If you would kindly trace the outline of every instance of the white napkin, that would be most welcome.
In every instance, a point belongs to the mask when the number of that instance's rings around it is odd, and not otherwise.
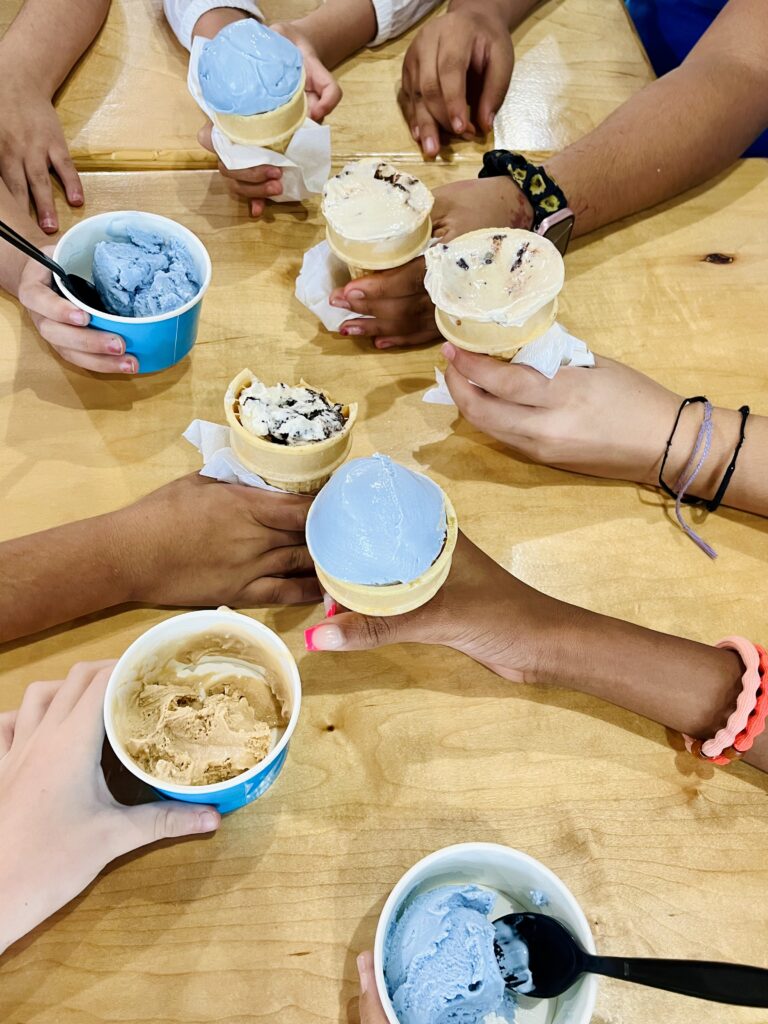
[[[285,202],[302,200],[321,192],[330,172],[331,156],[331,143],[330,128],[316,123],[307,118],[301,128],[295,133],[284,154],[263,147],[243,145],[231,141],[215,126],[212,131],[212,142],[219,157],[229,170],[238,170],[267,164],[281,167],[283,171],[282,179],[283,193],[271,199],[276,202]],[[198,78],[198,65],[202,48],[206,41],[198,36],[193,40],[188,71],[188,89],[200,108],[213,122],[215,114],[208,106],[203,97]]]
[[[363,316],[350,310],[340,309],[330,305],[329,296],[332,291],[349,283],[350,277],[348,266],[333,253],[326,241],[323,241],[305,253],[301,269],[296,281],[295,293],[300,302],[316,316],[328,331],[338,332],[340,327],[346,320]]]
[[[511,362],[530,366],[551,380],[562,366],[591,367],[595,365],[594,356],[585,343],[568,332],[558,323],[554,323],[543,335],[525,345],[516,353]],[[439,369],[435,368],[436,386],[428,390],[423,397],[423,401],[432,404],[454,405],[446,385],[444,375]]]
[[[229,445],[230,436],[229,427],[199,419],[193,421],[185,431],[182,436],[194,446],[202,455],[204,465],[199,474],[225,483],[238,483],[271,491],[281,491],[281,489],[268,484],[259,476],[241,464]]]

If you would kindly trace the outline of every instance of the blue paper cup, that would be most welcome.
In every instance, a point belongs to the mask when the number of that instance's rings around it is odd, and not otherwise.
[[[69,229],[58,241],[52,257],[67,271],[92,281],[93,251],[98,242],[115,240],[108,230],[116,221],[127,220],[142,230],[154,232],[165,238],[174,237],[187,246],[201,281],[200,289],[194,298],[174,311],[150,317],[124,317],[96,311],[73,296],[58,277],[54,275],[57,287],[68,300],[91,315],[90,327],[121,335],[125,341],[127,354],[137,357],[140,374],[156,372],[173,366],[188,354],[196,340],[203,297],[211,281],[211,262],[207,250],[199,238],[183,225],[160,215],[137,211],[119,211],[100,214],[84,219]]]
[[[301,682],[296,662],[282,639],[258,620],[224,608],[216,610],[193,611],[170,618],[154,626],[132,643],[118,661],[110,678],[105,696],[104,717],[107,738],[118,759],[135,776],[165,798],[215,806],[221,813],[227,813],[249,804],[265,793],[278,777],[285,762],[291,737],[298,721],[301,699]],[[177,785],[156,779],[141,769],[126,750],[115,725],[115,713],[135,682],[137,669],[151,661],[156,654],[178,642],[179,646],[204,633],[236,634],[257,645],[264,651],[289,714],[289,719],[283,734],[265,759],[248,771],[224,782],[201,786]]]
[[[442,885],[475,884],[494,890],[498,896],[493,912],[496,917],[518,912],[536,912],[553,916],[562,923],[589,953],[595,953],[594,942],[588,922],[576,899],[561,879],[541,863],[523,852],[499,844],[485,843],[463,843],[438,850],[419,861],[402,877],[390,894],[380,915],[374,943],[374,970],[376,983],[388,1024],[400,1024],[389,996],[384,974],[384,957],[387,941],[402,912],[415,896]],[[588,1024],[593,1014],[598,984],[594,975],[585,974],[564,994],[553,1000],[539,1000],[520,995],[515,1024]]]

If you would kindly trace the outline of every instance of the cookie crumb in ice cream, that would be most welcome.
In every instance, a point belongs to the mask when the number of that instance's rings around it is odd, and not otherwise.
[[[245,429],[255,436],[271,441],[276,444],[292,446],[316,443],[338,435],[344,430],[347,421],[343,405],[332,402],[321,392],[304,385],[293,387],[282,382],[269,387],[256,378],[238,394],[239,419]]]

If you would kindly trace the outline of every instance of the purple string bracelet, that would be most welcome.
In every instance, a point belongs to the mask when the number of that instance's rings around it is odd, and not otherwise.
[[[679,525],[701,550],[705,552],[710,558],[715,559],[717,554],[682,517],[682,505],[684,496],[695,480],[702,468],[711,450],[713,428],[711,404],[707,399],[704,403],[704,415],[692,453],[676,484],[677,494],[675,504],[675,512]]]

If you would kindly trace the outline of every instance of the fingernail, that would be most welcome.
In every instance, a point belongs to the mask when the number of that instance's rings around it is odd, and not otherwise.
[[[282,170],[278,168],[271,168],[267,173],[267,178],[275,180],[281,179],[282,175]]]
[[[339,649],[343,644],[343,637],[340,629],[333,625],[321,624],[305,630],[304,637],[306,650],[311,652],[320,651],[330,651]]]
[[[357,301],[364,300],[366,297],[365,293],[361,290],[357,289],[350,289],[345,294],[347,299],[352,299],[350,300]]]
[[[281,183],[277,182],[269,182],[266,187],[266,191],[268,195],[278,195],[282,193],[282,187]]]
[[[113,336],[107,343],[107,351],[113,354],[122,355],[124,351],[124,347],[122,339]]]
[[[211,831],[216,829],[219,823],[219,817],[212,812],[206,811],[199,815],[199,823],[201,831]]]
[[[71,199],[72,204],[78,205],[82,203],[84,198],[82,193],[76,192],[72,194]]]
[[[127,373],[136,373],[137,367],[135,361],[131,358],[123,360],[120,364],[120,371]]]
[[[85,311],[79,310],[74,310],[69,315],[69,319],[70,323],[80,326],[84,326],[88,324],[90,317]]]
[[[394,347],[392,342],[377,340],[375,343],[375,347],[380,350],[385,350]]]
[[[330,618],[336,615],[338,611],[338,604],[332,600],[326,608],[326,618]]]
[[[455,132],[459,135],[464,129],[464,123],[463,119],[457,116],[452,121],[452,126]]]
[[[434,138],[428,137],[424,142],[424,151],[429,155],[435,155],[438,149],[437,144]]]
[[[332,298],[330,304],[334,307],[351,310],[351,306],[345,299],[341,298]]]
[[[41,222],[41,226],[43,230],[50,233],[56,231],[57,227],[56,221],[49,218],[46,218]]]
[[[416,142],[418,141],[420,136],[420,131],[418,125],[412,126],[411,130],[412,136]]]
[[[364,334],[364,329],[361,327],[352,325],[354,326],[344,327],[341,332],[346,335],[351,335],[358,336]]]
[[[445,342],[441,347],[442,353],[448,361],[452,362],[456,354],[456,349],[454,345],[449,342]]]
[[[366,960],[365,956],[362,954],[357,957],[357,967],[359,976],[361,993],[364,994],[368,991],[369,979]]]

